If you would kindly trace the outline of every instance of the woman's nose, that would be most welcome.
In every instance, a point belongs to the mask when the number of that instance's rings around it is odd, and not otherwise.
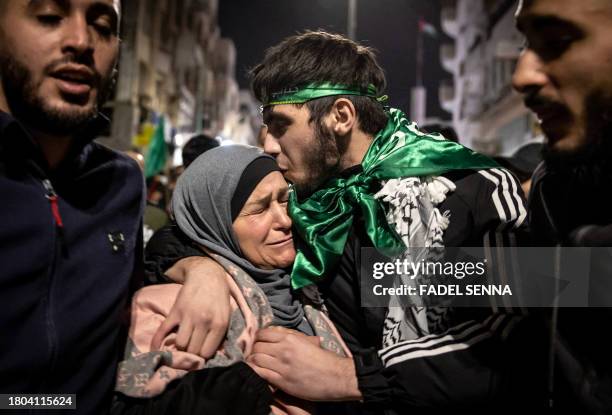
[[[277,203],[275,207],[276,222],[280,229],[290,229],[292,225],[292,221],[290,217],[287,212],[286,206],[283,204]]]

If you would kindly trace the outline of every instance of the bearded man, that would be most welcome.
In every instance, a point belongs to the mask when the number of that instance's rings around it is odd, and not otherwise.
[[[529,225],[539,244],[545,246],[569,246],[592,247],[591,268],[579,276],[588,287],[588,308],[553,309],[542,316],[551,335],[551,343],[548,370],[550,403],[559,413],[609,413],[612,409],[612,361],[609,342],[602,341],[601,331],[609,322],[612,303],[612,256],[608,247],[612,246],[612,190],[612,58],[612,2],[605,0],[523,0],[519,5],[516,15],[517,28],[525,35],[526,43],[517,65],[513,80],[514,88],[523,94],[525,103],[538,117],[547,140],[544,150],[544,161],[534,174],[529,206]]]
[[[72,404],[80,414],[103,414],[110,406],[120,344],[121,324],[130,286],[141,274],[141,221],[143,206],[143,178],[137,165],[129,158],[92,141],[105,122],[98,112],[112,86],[119,49],[120,4],[118,0],[29,1],[22,0],[5,0],[0,3],[0,187],[2,193],[0,237],[1,245],[0,301],[4,306],[0,324],[0,393],[73,394]]]

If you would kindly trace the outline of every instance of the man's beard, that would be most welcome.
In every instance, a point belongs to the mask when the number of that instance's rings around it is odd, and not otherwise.
[[[0,52],[0,79],[11,114],[24,125],[50,135],[73,135],[83,128],[98,115],[98,110],[108,97],[112,83],[112,77],[104,79],[95,69],[88,65],[95,73],[95,78],[91,90],[97,90],[97,101],[89,110],[79,109],[61,109],[52,107],[44,98],[37,93],[40,84],[36,84],[33,80],[32,74],[27,67],[16,59],[9,53]],[[60,61],[56,61],[49,65],[45,69],[44,73],[48,73],[52,68],[66,63],[75,62],[77,58],[69,57]]]
[[[588,95],[585,100],[585,110],[587,115],[585,144],[575,151],[557,151],[545,145],[543,155],[548,170],[566,177],[571,177],[571,182],[579,186],[598,187],[603,184],[608,184],[612,174],[612,94],[600,89]]]
[[[315,127],[315,138],[316,148],[312,148],[304,160],[306,171],[306,179],[301,183],[294,183],[297,194],[299,198],[304,198],[309,196],[328,180],[333,177],[339,174],[341,170],[340,161],[342,156],[346,150],[346,146],[341,139],[335,136],[334,133],[319,121]]]

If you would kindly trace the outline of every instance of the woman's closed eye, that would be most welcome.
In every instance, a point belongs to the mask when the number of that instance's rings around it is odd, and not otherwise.
[[[255,214],[256,215],[265,213],[267,210],[267,208],[261,207],[263,208],[259,208],[252,211],[251,214]]]
[[[243,210],[247,215],[256,215],[264,213],[269,209],[271,202],[270,197],[266,197],[259,200],[247,204]]]

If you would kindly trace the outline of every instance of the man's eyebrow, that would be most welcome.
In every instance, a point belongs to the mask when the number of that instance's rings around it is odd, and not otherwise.
[[[97,12],[99,14],[106,14],[112,18],[114,26],[118,23],[119,17],[118,11],[114,6],[107,3],[101,1],[97,1],[89,7],[89,11]],[[29,0],[27,7],[30,10],[35,9],[41,6],[46,2],[50,1],[54,3],[63,11],[69,11],[71,6],[70,0]]]
[[[117,10],[114,6],[107,3],[101,2],[97,2],[90,7],[89,11],[97,13],[98,15],[102,14],[106,14],[112,19],[112,23],[116,31],[119,19],[119,15]]]
[[[274,122],[284,121],[285,122],[290,122],[291,120],[292,119],[284,114],[276,112],[275,111],[271,109],[263,114],[264,123],[269,125],[273,123]]]
[[[582,31],[573,23],[569,21],[553,15],[526,15],[517,17],[516,21],[516,25],[519,31],[523,32],[528,31],[533,31],[537,29],[557,28],[562,29],[567,29],[573,32]]]
[[[29,9],[33,9],[41,6],[42,5],[46,2],[50,1],[54,3],[60,8],[64,11],[66,11],[70,9],[70,1],[68,0],[29,0],[27,8]]]

